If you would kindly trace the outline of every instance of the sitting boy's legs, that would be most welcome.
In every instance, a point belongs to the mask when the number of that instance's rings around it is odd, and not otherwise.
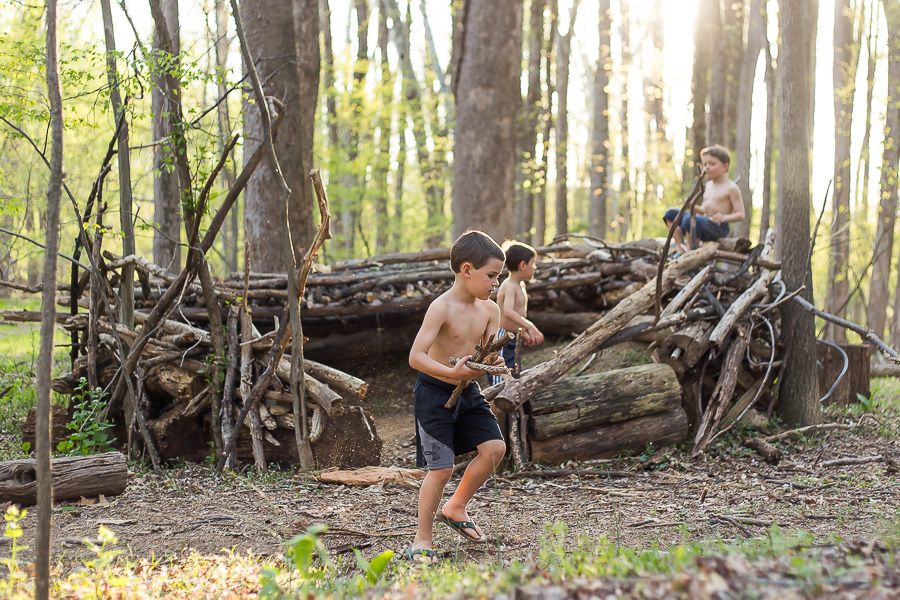
[[[675,227],[672,238],[675,244],[675,248],[676,252],[683,252],[686,248],[684,242],[684,231],[688,230],[683,228],[682,224],[678,224],[680,225]],[[663,217],[664,221],[669,228],[677,217],[680,210],[672,208],[667,210]],[[684,222],[684,218],[682,218],[682,223]]]

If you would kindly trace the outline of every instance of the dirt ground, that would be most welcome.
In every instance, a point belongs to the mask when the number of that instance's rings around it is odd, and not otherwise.
[[[535,556],[555,523],[555,534],[574,546],[580,536],[604,537],[624,547],[669,547],[689,541],[748,538],[766,539],[767,524],[778,523],[786,537],[802,532],[812,534],[814,544],[831,544],[840,538],[868,543],[900,535],[900,480],[884,462],[842,466],[823,466],[823,460],[878,455],[899,456],[897,427],[871,418],[832,413],[830,419],[858,427],[821,433],[811,442],[795,436],[781,443],[786,458],[774,468],[731,438],[716,443],[703,458],[690,462],[688,450],[667,448],[639,455],[562,467],[616,471],[615,477],[568,476],[549,478],[498,476],[489,481],[475,497],[469,511],[489,535],[488,544],[466,544],[444,525],[437,525],[435,546],[443,556],[483,562]],[[352,560],[352,546],[372,555],[387,549],[403,551],[415,530],[417,489],[412,484],[354,487],[324,484],[305,474],[274,472],[261,477],[252,470],[216,475],[209,465],[171,465],[159,476],[138,467],[126,491],[119,497],[55,504],[52,551],[67,560],[83,553],[82,539],[95,539],[101,524],[114,531],[126,556],[160,558],[189,551],[207,554],[231,551],[266,556],[280,555],[285,541],[315,522],[330,526],[323,539],[333,555]],[[363,365],[353,373],[370,381],[370,394],[363,404],[374,413],[378,432],[384,441],[382,465],[414,466],[412,391],[414,374],[401,358],[392,369],[382,364]],[[587,372],[646,360],[639,348],[625,346],[593,362]],[[34,547],[35,512],[23,521],[25,544]],[[552,354],[552,347],[526,356],[526,366]],[[455,487],[458,477],[451,482],[448,493]]]

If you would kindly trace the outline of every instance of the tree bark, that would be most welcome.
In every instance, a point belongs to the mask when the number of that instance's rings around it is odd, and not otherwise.
[[[739,90],[736,103],[737,113],[734,169],[732,169],[733,176],[737,177],[743,201],[745,218],[733,225],[732,236],[749,238],[752,211],[750,180],[750,152],[752,99],[758,59],[765,41],[766,10],[764,0],[750,0],[749,9],[749,22],[747,30],[747,41],[740,65]]]
[[[736,137],[736,127],[740,117],[739,110],[739,102],[745,99],[741,97],[741,79],[740,75],[743,61],[742,54],[745,48],[744,39],[744,14],[748,0],[728,0],[723,3],[724,31],[724,46],[721,50],[725,55],[726,65],[725,78],[721,83],[726,88],[725,111],[725,139],[723,143],[729,148],[733,149],[737,146]]]
[[[159,226],[154,230],[153,245],[153,261],[172,272],[178,272],[182,262],[180,246],[181,234],[181,207],[182,201],[179,185],[179,177],[175,167],[176,157],[175,129],[172,122],[177,118],[173,105],[181,89],[170,89],[171,78],[166,77],[166,73],[178,68],[180,48],[179,33],[179,17],[177,0],[161,0],[161,6],[169,35],[171,47],[163,47],[160,32],[154,29],[154,55],[156,62],[152,77],[154,84],[152,91],[152,127],[154,144],[154,220]]]
[[[378,119],[379,140],[377,162],[379,173],[373,177],[375,182],[376,194],[374,204],[374,210],[376,234],[374,253],[389,251],[390,221],[388,212],[389,194],[388,175],[390,171],[391,161],[390,151],[392,131],[392,115],[394,110],[393,93],[394,79],[392,75],[388,54],[389,34],[386,11],[382,9],[379,11],[378,30],[378,43],[381,65],[380,94],[382,102]],[[401,125],[398,136],[405,136],[405,128]],[[395,223],[395,229],[400,229],[400,223]]]
[[[544,11],[547,5],[547,0],[532,0],[530,10],[527,74],[528,82],[521,123],[521,131],[518,142],[517,196],[514,214],[515,222],[514,233],[517,239],[529,241],[534,215],[535,190],[538,183],[536,178],[538,150],[536,146],[538,137],[539,119],[541,108],[541,70],[544,41]]]
[[[242,0],[241,9],[246,16],[245,28],[251,55],[255,58],[261,81],[265,82],[264,95],[280,99],[284,105],[283,120],[275,147],[279,164],[284,165],[284,178],[292,193],[288,202],[289,225],[294,252],[298,253],[312,241],[312,206],[301,206],[301,188],[308,185],[305,174],[301,171],[304,159],[301,139],[302,117],[306,108],[301,106],[299,71],[297,67],[296,39],[291,0]],[[254,267],[265,272],[278,272],[287,270],[282,244],[283,230],[282,212],[283,194],[279,182],[269,163],[263,163],[256,170],[248,183],[244,196],[244,220],[245,236],[254,250]],[[245,96],[243,105],[244,139],[252,141],[253,145],[264,142],[264,130],[256,100],[252,94]],[[244,64],[244,71],[248,73],[248,65]],[[245,165],[250,156],[245,153]]]
[[[594,124],[592,142],[593,149],[591,164],[591,193],[589,207],[589,235],[603,239],[606,234],[610,143],[609,136],[609,99],[608,88],[610,80],[611,66],[610,49],[611,25],[610,0],[601,0],[599,6],[599,57],[594,76]]]
[[[707,120],[707,144],[726,144],[726,126],[725,122],[726,104],[726,88],[724,84],[726,78],[727,64],[727,57],[724,50],[725,38],[723,9],[721,0],[704,0],[710,3],[709,12],[711,27],[709,31],[710,57],[711,64],[709,94],[709,108]]]
[[[682,185],[682,193],[687,194],[690,190],[690,186],[700,168],[700,151],[707,146],[707,99],[709,95],[710,57],[710,37],[713,33],[713,28],[716,22],[715,17],[718,6],[717,0],[700,0],[697,5],[697,12],[694,25],[694,43],[691,93],[692,111],[692,125],[686,143]]]
[[[764,47],[766,56],[765,78],[767,97],[767,101],[763,166],[763,182],[762,205],[760,215],[760,244],[765,240],[770,226],[771,214],[772,172],[775,142],[775,124],[777,112],[776,99],[776,76],[769,42],[766,38]]]
[[[631,66],[632,54],[630,24],[628,5],[629,0],[620,0],[620,35],[622,46],[622,83],[620,119],[621,151],[621,178],[619,188],[618,207],[615,218],[620,225],[619,241],[627,240],[631,229],[632,209],[631,167],[629,154],[628,101],[628,78]]]
[[[126,457],[117,451],[94,455],[57,458],[51,462],[54,493],[56,500],[75,499],[82,497],[95,497],[99,495],[119,495],[125,490],[129,477]],[[30,459],[23,459],[0,463],[0,501],[29,505],[34,504],[38,494],[36,479],[40,478],[38,461]]]
[[[532,429],[535,440],[546,440],[570,432],[592,429],[602,424],[622,421],[681,407],[681,389],[672,369],[665,365],[649,364],[584,376],[562,378],[547,387],[530,400]]]
[[[215,0],[216,39],[214,44],[218,81],[217,90],[220,98],[224,98],[228,90],[226,77],[228,72],[227,61],[230,45],[228,37],[228,29],[227,0]],[[238,249],[240,229],[240,221],[237,210],[231,212],[226,232],[223,232],[223,254],[227,270],[231,272],[238,270]],[[218,139],[220,152],[223,151],[232,135],[232,130],[227,101],[221,101],[217,107]],[[232,188],[236,176],[233,158],[224,170],[223,174],[228,188]]]
[[[48,0],[46,7],[46,60],[45,69],[50,111],[50,130],[51,140],[50,175],[47,194],[47,208],[44,229],[46,233],[46,244],[42,277],[40,346],[37,364],[36,407],[36,459],[35,463],[38,507],[38,518],[35,545],[35,596],[40,600],[47,600],[49,593],[50,550],[53,494],[51,457],[50,386],[52,377],[55,323],[55,302],[57,255],[59,243],[59,227],[63,172],[63,110],[59,75],[56,0]]]
[[[833,101],[835,124],[834,132],[835,150],[833,203],[831,231],[831,241],[826,311],[841,318],[846,318],[849,292],[850,226],[850,191],[851,177],[850,160],[852,115],[855,91],[855,83],[859,54],[859,40],[855,34],[854,17],[849,0],[836,0],[834,8],[833,63]],[[825,336],[837,344],[847,343],[846,330],[831,323],[826,323]]]
[[[900,0],[883,0],[888,36],[888,84],[880,185],[881,193],[873,255],[873,266],[867,315],[867,326],[879,337],[884,336],[888,301],[895,225],[898,202],[898,162],[900,158]]]
[[[516,145],[516,119],[520,102],[518,75],[520,56],[516,51],[521,45],[522,4],[515,0],[468,0],[465,11],[463,56],[459,59],[456,85],[457,121],[455,132],[453,203],[453,238],[472,227],[481,229],[496,239],[502,240],[512,235],[513,200],[515,184]]]
[[[299,83],[299,104],[295,107],[288,107],[289,111],[296,110],[299,114],[299,124],[298,139],[300,164],[288,166],[288,172],[296,170],[297,186],[290,182],[292,193],[288,210],[295,253],[299,253],[311,243],[315,234],[313,211],[315,203],[312,187],[308,179],[309,173],[314,167],[313,147],[320,76],[321,59],[319,38],[320,30],[318,0],[292,0],[293,20],[297,52],[297,67]]]
[[[813,0],[781,0],[779,19],[781,46],[779,52],[779,70],[781,90],[781,106],[779,122],[781,126],[779,200],[779,231],[783,278],[789,291],[794,291],[805,285],[804,298],[812,301],[812,286],[809,256],[810,222],[809,208],[810,202],[808,112],[810,105],[808,96],[815,92],[808,86],[811,79],[809,53],[811,49],[809,21],[813,12]],[[780,390],[778,410],[788,423],[805,425],[818,422],[821,414],[816,392],[815,333],[813,316],[792,303],[781,306],[783,331],[781,337],[785,343],[785,369]]]
[[[670,410],[617,423],[608,423],[591,430],[565,434],[545,441],[531,441],[531,461],[556,464],[571,460],[585,460],[613,456],[627,449],[639,450],[651,443],[658,447],[681,442],[687,439],[688,433],[687,419],[684,411],[680,406]]]

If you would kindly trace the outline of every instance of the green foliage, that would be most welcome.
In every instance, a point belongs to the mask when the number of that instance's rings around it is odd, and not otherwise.
[[[393,551],[388,550],[374,557],[371,561],[367,561],[360,550],[354,548],[354,552],[356,556],[357,563],[364,575],[359,578],[360,592],[362,592],[366,584],[374,585],[380,581],[387,567],[395,554]]]
[[[24,534],[20,524],[27,514],[25,510],[20,511],[16,505],[11,505],[3,516],[6,522],[4,537],[9,538],[11,542],[9,558],[0,560],[0,564],[6,565],[9,572],[8,579],[0,581],[0,595],[7,597],[15,597],[26,592],[27,575],[18,562],[17,556],[20,551],[27,550],[27,546],[20,545],[19,540]]]
[[[99,388],[89,389],[85,378],[81,378],[73,396],[74,408],[72,419],[67,425],[67,429],[71,431],[65,440],[59,443],[57,449],[62,454],[70,456],[95,454],[110,450],[112,440],[106,431],[113,426],[101,418],[106,406],[105,397],[108,395]]]
[[[265,569],[261,572],[260,579],[261,587],[259,598],[263,599],[284,597],[287,593],[295,588],[304,589],[324,579],[327,571],[332,566],[328,557],[327,550],[318,535],[327,530],[327,526],[321,525],[314,525],[307,528],[306,532],[298,535],[286,542],[286,551],[287,569],[275,568]]]

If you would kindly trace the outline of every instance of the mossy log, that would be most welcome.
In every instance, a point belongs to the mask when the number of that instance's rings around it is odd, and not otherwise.
[[[674,372],[669,366],[661,364],[648,364],[584,376],[563,378],[548,386],[531,399],[531,431],[533,440],[547,440],[567,433],[592,429],[602,424],[620,422],[680,407],[681,403],[681,389]]]
[[[571,460],[586,460],[613,456],[629,449],[638,450],[652,443],[656,446],[663,446],[682,442],[688,438],[688,428],[685,413],[680,406],[670,410],[617,423],[608,423],[587,431],[573,432],[544,441],[534,440],[531,444],[531,461],[537,462],[557,464]]]

